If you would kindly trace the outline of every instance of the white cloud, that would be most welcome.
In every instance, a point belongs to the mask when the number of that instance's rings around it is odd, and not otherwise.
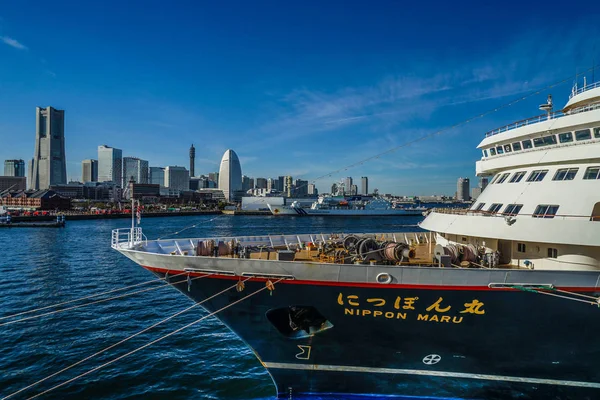
[[[20,50],[28,50],[28,48],[24,45],[15,39],[11,38],[7,36],[1,36],[0,39],[1,41],[10,46]]]

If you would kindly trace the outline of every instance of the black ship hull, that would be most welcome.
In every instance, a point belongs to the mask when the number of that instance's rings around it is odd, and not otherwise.
[[[523,290],[491,289],[487,287],[349,284],[314,282],[282,281],[276,284],[273,291],[266,290],[218,313],[217,317],[250,346],[274,379],[279,396],[288,398],[298,394],[366,394],[489,399],[494,398],[595,399],[600,397],[600,372],[595,363],[600,355],[600,346],[596,342],[600,319],[600,308],[585,303]],[[211,276],[175,285],[182,293],[199,302],[235,284],[239,278]],[[242,291],[232,289],[202,304],[208,311],[214,312],[265,286],[266,279],[253,279],[246,282]],[[597,289],[578,288],[577,291],[592,296]],[[157,275],[164,276],[164,270],[146,267]]]

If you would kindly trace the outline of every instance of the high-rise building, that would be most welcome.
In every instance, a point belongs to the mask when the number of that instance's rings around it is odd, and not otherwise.
[[[217,187],[219,180],[219,173],[217,172],[212,172],[208,174],[208,178],[210,182],[211,181],[215,183],[215,188]]]
[[[456,196],[457,200],[466,201],[470,200],[470,187],[469,178],[462,178],[462,177],[458,179],[457,184],[457,191]]]
[[[361,194],[363,195],[367,195],[369,194],[368,187],[368,177],[361,177]]]
[[[189,190],[189,180],[190,182],[189,172],[186,168],[177,166],[167,166],[164,170],[164,186],[172,190],[186,191]]]
[[[295,182],[294,187],[295,185],[294,191],[294,195],[299,197],[303,197],[308,195],[308,181],[306,180],[296,179]]]
[[[122,185],[122,150],[105,145],[98,146],[98,182],[113,182],[118,185]]]
[[[242,178],[242,189],[245,193],[246,192],[251,189],[253,189],[252,185],[251,187],[251,183],[252,179],[249,177],[245,175],[243,175]]]
[[[344,180],[344,194],[351,194],[351,188],[353,184],[353,178],[351,177],[346,177]]]
[[[122,186],[123,188],[127,187],[129,181],[133,178],[135,183],[144,184],[148,184],[148,174],[149,170],[148,161],[144,160],[134,157],[123,157],[123,168],[122,179],[123,181]]]
[[[268,187],[268,183],[266,178],[264,178],[258,177],[260,178],[256,178],[256,188],[259,189],[267,189]]]
[[[315,184],[311,183],[309,184],[308,185],[308,195],[311,196],[318,195],[318,191]]]
[[[353,184],[352,184],[350,188],[350,195],[354,195],[353,196],[358,194],[358,189],[357,185]]]
[[[192,144],[189,151],[190,162],[190,166],[189,173],[190,171],[190,176],[193,177],[195,176],[195,153],[196,155],[195,149],[193,144]]]
[[[82,160],[82,180],[85,184],[85,182],[98,182],[98,161],[93,159]]]
[[[36,106],[36,140],[30,180],[30,187],[37,190],[42,189],[48,189],[50,185],[63,184],[67,183],[64,128],[64,110],[58,110],[51,107],[42,108]]]
[[[25,163],[23,159],[15,160],[5,160],[4,165],[4,176],[25,177]]]
[[[26,177],[10,176],[0,176],[0,192],[7,190],[26,190]]]
[[[287,196],[288,197],[292,197],[292,196],[293,183],[292,176],[285,176],[284,186],[285,188],[285,192]]]
[[[489,182],[489,178],[487,177],[482,177],[480,180],[480,187],[482,192],[484,191],[487,186]]]
[[[161,167],[150,167],[149,170],[149,183],[154,184],[158,184],[163,187],[164,187],[165,178],[165,174],[164,173],[165,169]]]
[[[240,192],[242,189],[242,178],[241,166],[237,155],[232,149],[227,149],[224,154],[221,161],[219,173],[219,181],[218,188],[223,191],[226,200],[231,201],[235,201],[236,197],[236,192]]]
[[[333,183],[331,187],[331,195],[334,196],[338,194],[338,187],[337,183]]]
[[[285,184],[285,176],[279,176],[277,180],[277,185],[276,190],[281,191],[279,192],[284,192],[286,191]]]

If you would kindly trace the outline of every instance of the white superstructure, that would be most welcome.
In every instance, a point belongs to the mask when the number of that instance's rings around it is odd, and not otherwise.
[[[600,85],[596,83],[573,91],[564,109],[553,114],[551,97],[541,107],[547,114],[514,123],[487,133],[478,147],[482,152],[482,159],[475,164],[477,176],[494,176],[487,188],[468,211],[462,211],[437,209],[432,211],[420,226],[438,233],[438,243],[469,244],[499,252],[499,265],[539,269],[600,269]]]

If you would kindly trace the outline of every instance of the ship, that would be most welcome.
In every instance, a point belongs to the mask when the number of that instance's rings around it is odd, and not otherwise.
[[[349,200],[342,196],[320,196],[317,200],[313,202],[309,208],[302,207],[299,202],[295,201],[290,205],[273,205],[266,203],[272,215],[279,216],[355,216],[422,216],[428,209],[427,207],[412,205],[404,205],[396,208],[391,202],[383,198],[378,197],[368,200]]]
[[[471,398],[599,399],[600,395],[600,372],[595,363],[600,354],[600,196],[600,84],[590,84],[573,90],[564,109],[554,112],[551,99],[542,105],[543,114],[487,132],[478,147],[482,158],[475,163],[478,177],[494,177],[470,209],[432,208],[414,233],[326,233],[148,240],[139,226],[112,231],[112,247],[150,272],[171,282],[180,292],[201,304],[238,335],[253,351],[270,374],[280,397],[289,398],[306,394],[364,394]]]

